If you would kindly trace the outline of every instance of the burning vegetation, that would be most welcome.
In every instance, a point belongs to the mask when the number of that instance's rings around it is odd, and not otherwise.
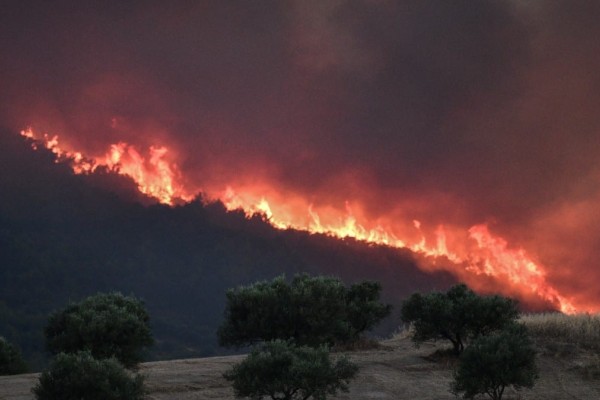
[[[406,230],[389,220],[370,221],[359,207],[351,207],[352,202],[347,200],[345,210],[339,210],[333,205],[316,207],[307,200],[292,194],[288,196],[262,182],[254,187],[244,187],[236,189],[229,185],[222,191],[208,189],[205,193],[211,201],[221,201],[228,210],[242,210],[248,218],[261,214],[276,229],[292,229],[327,235],[339,238],[351,238],[369,243],[410,250],[422,258],[421,266],[426,269],[437,269],[448,270],[477,289],[497,290],[510,294],[517,293],[524,297],[537,297],[564,312],[596,311],[592,309],[581,310],[545,280],[545,268],[523,249],[510,246],[506,240],[491,233],[485,224],[473,225],[466,232],[455,229],[449,230],[440,224],[431,236],[425,235],[420,221],[412,220],[412,232],[406,237],[402,236]],[[140,192],[154,198],[159,202],[171,206],[191,201],[199,194],[200,188],[187,189],[184,184],[184,178],[175,162],[167,159],[168,148],[164,146],[150,147],[146,156],[134,147],[124,142],[112,144],[105,154],[90,157],[76,150],[68,149],[61,145],[58,135],[39,134],[30,129],[21,131],[21,135],[29,139],[34,150],[42,145],[56,155],[56,162],[64,161],[69,164],[75,174],[89,174],[101,167],[130,178],[135,182]],[[491,289],[480,282],[486,277],[490,277],[496,282]]]

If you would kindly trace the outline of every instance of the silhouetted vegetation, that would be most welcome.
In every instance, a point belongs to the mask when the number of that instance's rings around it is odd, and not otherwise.
[[[516,300],[500,296],[479,296],[463,284],[452,287],[446,293],[436,292],[425,294],[415,293],[402,303],[401,310],[401,318],[406,323],[411,323],[414,329],[413,340],[417,345],[428,340],[447,340],[452,343],[454,352],[457,356],[464,350],[465,342],[501,329],[515,322],[519,314]]]
[[[10,375],[23,373],[27,371],[27,366],[21,355],[20,351],[14,345],[10,343],[4,338],[0,336],[0,375]]]
[[[305,400],[311,398],[319,400],[325,400],[328,395],[335,395],[339,390],[347,393],[349,381],[355,376],[358,368],[343,356],[333,363],[330,359],[328,348],[324,346],[316,347],[298,346],[286,341],[276,340],[263,344],[260,348],[254,349],[246,359],[224,374],[225,378],[233,382],[235,397],[248,397],[257,400],[267,396],[274,400]]]
[[[485,336],[480,336],[467,346],[460,358],[458,367],[454,374],[454,380],[451,387],[451,391],[456,394],[462,394],[463,398],[471,399],[480,394],[486,394],[493,400],[501,400],[506,387],[512,386],[516,389],[532,388],[538,376],[538,371],[534,361],[536,353],[524,325],[514,324],[504,329]]]
[[[144,392],[143,377],[139,375],[131,375],[115,358],[98,360],[94,358],[90,352],[86,351],[69,354],[60,353],[47,370],[41,374],[38,384],[34,387],[33,392],[37,400],[137,400],[143,398]]]
[[[88,350],[94,358],[101,359],[114,357],[127,367],[132,367],[142,360],[142,350],[154,344],[149,324],[149,316],[142,302],[134,297],[128,297],[118,293],[109,293],[91,296],[78,303],[71,304],[64,309],[52,314],[44,331],[46,337],[48,350],[54,354],[63,353],[73,353]]]
[[[289,276],[299,273],[330,274],[352,283],[367,279],[386,282],[382,297],[388,303],[396,303],[413,291],[448,287],[456,281],[449,273],[426,273],[417,268],[410,252],[289,230],[274,230],[261,216],[248,220],[242,212],[227,212],[221,203],[206,203],[200,200],[174,207],[154,204],[141,196],[132,182],[122,176],[101,171],[89,176],[74,175],[66,165],[54,163],[54,156],[42,148],[35,152],[14,132],[1,131],[0,212],[0,335],[18,345],[31,368],[37,371],[47,363],[43,332],[49,313],[70,303],[98,292],[118,291],[144,298],[156,343],[150,351],[149,359],[162,359],[207,356],[225,353],[218,346],[215,332],[222,319],[225,303],[224,292],[229,288],[275,277],[284,273]],[[390,318],[377,327],[376,333],[383,336],[397,328],[397,322]]]
[[[318,346],[324,344],[333,345],[357,340],[361,334],[378,323],[391,312],[391,305],[382,304],[379,300],[381,287],[377,282],[362,282],[346,288],[339,279],[331,277],[311,277],[307,275],[298,275],[288,284],[282,276],[269,282],[264,281],[248,286],[228,290],[226,294],[227,300],[225,312],[225,319],[218,331],[220,345],[228,346],[241,346],[276,339],[292,339],[300,345]]]

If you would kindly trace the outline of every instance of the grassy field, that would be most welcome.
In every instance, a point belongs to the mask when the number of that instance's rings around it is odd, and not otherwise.
[[[568,315],[557,313],[543,313],[541,314],[528,314],[521,317],[520,321],[526,325],[531,335],[539,340],[544,340],[549,342],[568,343],[587,349],[600,351],[600,315],[581,314],[573,315]]]
[[[519,392],[509,389],[503,398],[509,400],[561,400],[565,399],[586,400],[600,399],[600,366],[597,340],[600,334],[599,317],[586,315],[566,316],[558,314],[525,315],[522,320],[529,328],[538,348],[537,364],[540,370],[540,378],[533,389]],[[380,341],[380,347],[346,352],[360,367],[360,371],[350,388],[350,393],[338,395],[337,399],[360,399],[429,400],[456,399],[448,390],[452,377],[453,361],[446,357],[435,357],[436,351],[445,348],[445,343],[427,343],[416,349],[406,334],[400,334],[391,339]],[[233,399],[233,393],[228,383],[222,377],[222,373],[235,363],[242,360],[243,356],[221,357],[155,362],[142,364],[141,372],[147,376],[148,400],[168,400]],[[0,377],[0,400],[33,400],[30,390],[37,378],[36,373],[9,377]]]
[[[531,335],[535,340],[540,351],[544,355],[549,356],[570,358],[572,354],[581,354],[586,355],[570,366],[573,370],[577,371],[583,376],[589,379],[600,380],[600,315],[581,314],[573,315],[567,315],[558,313],[526,314],[519,320],[526,325]]]

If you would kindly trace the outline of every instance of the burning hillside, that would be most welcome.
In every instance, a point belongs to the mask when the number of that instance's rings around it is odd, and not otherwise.
[[[273,226],[360,240],[413,251],[424,271],[448,271],[480,291],[498,291],[549,303],[564,311],[599,311],[600,208],[599,109],[599,3],[576,4],[569,0],[529,2],[515,1],[286,1],[267,0],[256,3],[137,1],[109,4],[76,1],[23,3],[10,0],[3,6],[0,41],[0,124],[10,132],[32,126],[23,133],[35,146],[48,148],[80,175],[106,171],[132,178],[140,192],[166,205],[185,205],[199,194],[222,201],[229,210],[241,208],[249,216],[261,212]]]
[[[474,225],[465,232],[455,230],[448,231],[440,224],[434,232],[433,240],[428,241],[419,221],[412,220],[413,230],[419,233],[418,241],[410,240],[410,236],[402,236],[402,232],[390,220],[369,221],[362,212],[355,213],[347,201],[344,211],[331,207],[322,207],[318,209],[304,199],[279,193],[264,183],[254,188],[243,188],[238,192],[228,185],[225,191],[206,191],[210,199],[220,201],[230,210],[242,209],[249,218],[256,214],[263,214],[273,226],[280,229],[294,229],[341,238],[349,237],[370,243],[408,249],[425,257],[424,268],[436,268],[447,269],[476,288],[481,286],[477,276],[484,275],[492,277],[501,286],[496,289],[507,293],[516,292],[523,298],[537,296],[561,310],[570,313],[577,311],[577,307],[546,282],[544,268],[532,260],[523,249],[511,249],[505,240],[490,233],[487,225]],[[58,135],[37,135],[29,128],[21,132],[22,136],[32,140],[32,147],[44,146],[55,154],[57,162],[66,161],[76,174],[86,174],[94,172],[98,167],[104,167],[116,173],[130,177],[142,193],[154,197],[159,202],[171,205],[193,199],[192,190],[186,190],[181,183],[177,164],[162,159],[168,151],[166,147],[150,147],[147,159],[132,146],[122,142],[111,145],[106,154],[95,157],[82,156],[82,152],[61,148]]]

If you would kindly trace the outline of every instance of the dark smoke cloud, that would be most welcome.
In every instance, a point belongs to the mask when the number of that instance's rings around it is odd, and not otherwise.
[[[122,139],[142,147],[165,142],[177,153],[185,176],[200,187],[244,179],[265,180],[318,202],[342,204],[345,199],[356,199],[368,205],[368,212],[375,217],[384,214],[419,220],[432,226],[442,223],[465,227],[488,221],[492,229],[536,255],[549,267],[549,280],[566,293],[600,303],[600,292],[588,282],[600,280],[600,269],[596,268],[600,235],[599,187],[600,63],[600,5],[593,1],[333,1],[196,2],[192,1],[64,2],[4,2],[0,20],[0,114],[3,124],[15,130],[31,123],[43,130],[62,133],[69,143],[90,152],[104,151],[108,145]]]

